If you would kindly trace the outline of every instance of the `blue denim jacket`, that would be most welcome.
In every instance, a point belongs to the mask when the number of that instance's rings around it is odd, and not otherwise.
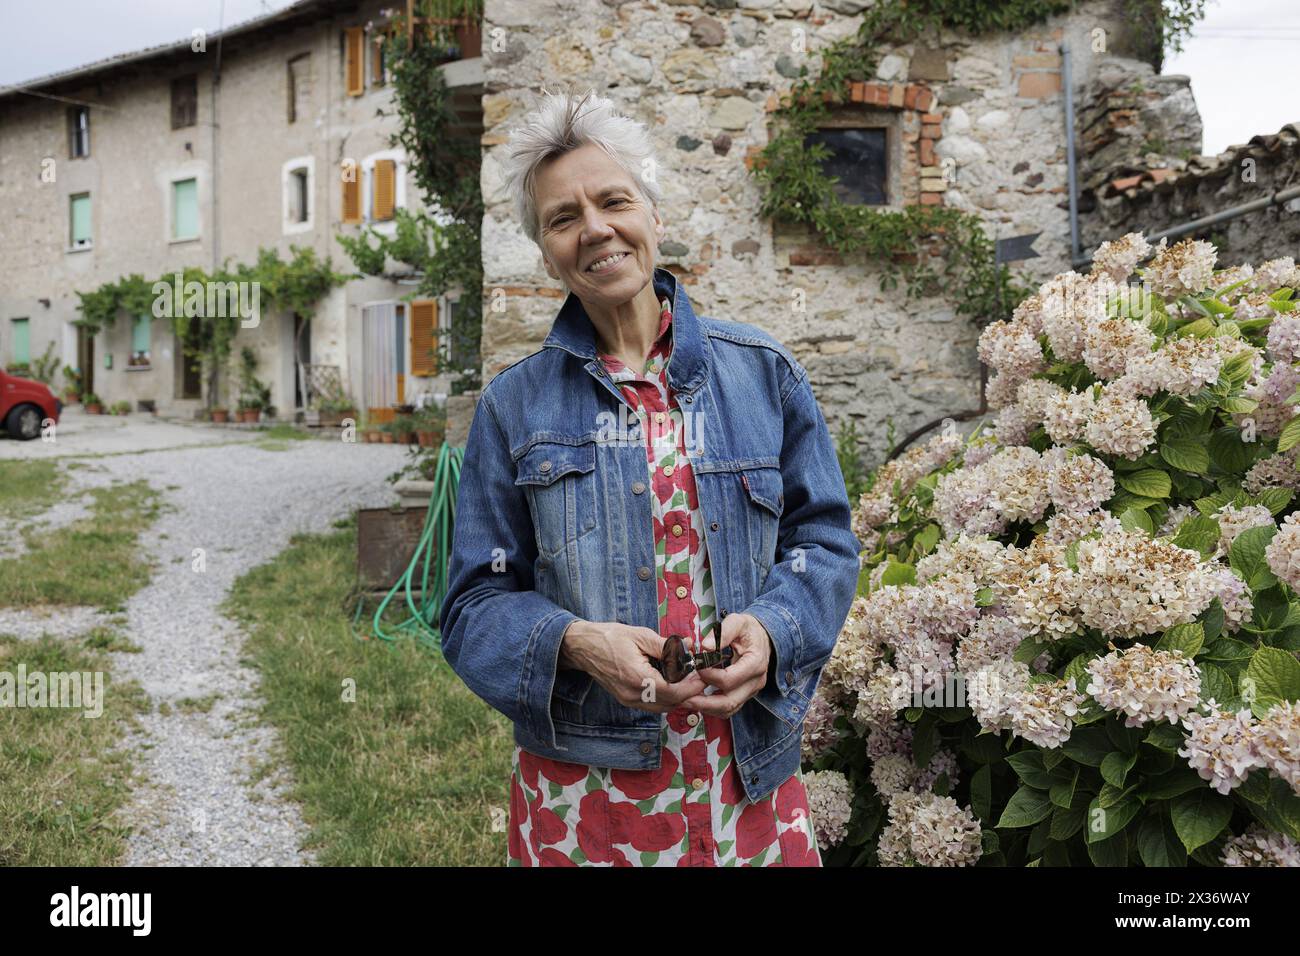
[[[599,767],[657,769],[662,714],[623,706],[587,673],[557,666],[562,634],[573,620],[611,621],[658,630],[658,598],[645,440],[611,441],[610,423],[622,414],[634,429],[638,420],[598,358],[594,327],[577,297],[569,293],[541,349],[503,369],[482,391],[467,440],[458,493],[448,589],[440,616],[443,655],[471,690],[513,721],[515,742],[537,755]],[[666,373],[684,413],[694,412],[699,448],[691,457],[720,617],[733,612],[751,613],[770,634],[775,653],[774,677],[731,718],[734,754],[746,794],[752,801],[767,795],[799,768],[803,717],[855,596],[860,547],[851,529],[850,506],[833,442],[803,368],[777,340],[753,325],[698,316],[671,272],[654,270],[655,290],[673,303],[673,345]]]

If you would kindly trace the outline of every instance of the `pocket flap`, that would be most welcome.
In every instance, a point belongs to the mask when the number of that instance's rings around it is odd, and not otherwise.
[[[576,472],[591,472],[595,466],[595,445],[591,442],[575,445],[547,442],[538,442],[531,446],[518,461],[515,485],[530,484],[546,486],[565,474]]]
[[[779,518],[783,512],[783,479],[779,469],[771,467],[764,467],[743,470],[740,477],[752,501],[768,510]]]

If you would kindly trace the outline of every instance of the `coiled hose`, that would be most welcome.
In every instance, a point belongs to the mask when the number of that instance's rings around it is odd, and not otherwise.
[[[409,636],[433,650],[441,652],[441,636],[437,624],[440,609],[447,590],[448,559],[450,554],[457,496],[464,449],[444,442],[439,450],[433,476],[433,487],[423,530],[405,572],[380,603],[372,618],[373,635],[390,643]],[[399,594],[403,595],[409,615],[395,626],[385,627],[382,619],[389,605]],[[353,621],[354,634],[366,600],[362,594]]]

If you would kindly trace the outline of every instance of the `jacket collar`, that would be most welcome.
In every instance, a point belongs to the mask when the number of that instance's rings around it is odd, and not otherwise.
[[[705,336],[686,294],[671,271],[656,267],[653,274],[653,282],[657,300],[670,299],[673,312],[671,328],[673,345],[667,368],[668,381],[675,391],[693,391],[705,380],[709,366]],[[570,292],[560,309],[543,346],[562,349],[586,361],[589,369],[599,364],[593,324],[575,293]]]

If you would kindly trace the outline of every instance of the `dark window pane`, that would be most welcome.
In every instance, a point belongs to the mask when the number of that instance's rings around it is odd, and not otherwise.
[[[192,75],[173,79],[171,86],[171,124],[173,129],[181,128],[195,125],[197,120],[197,76]]]
[[[886,204],[888,200],[887,186],[888,176],[886,145],[886,130],[882,128],[821,129],[809,135],[806,144],[823,143],[831,155],[821,163],[823,170],[829,176],[839,178],[834,190],[843,202],[851,204]]]

